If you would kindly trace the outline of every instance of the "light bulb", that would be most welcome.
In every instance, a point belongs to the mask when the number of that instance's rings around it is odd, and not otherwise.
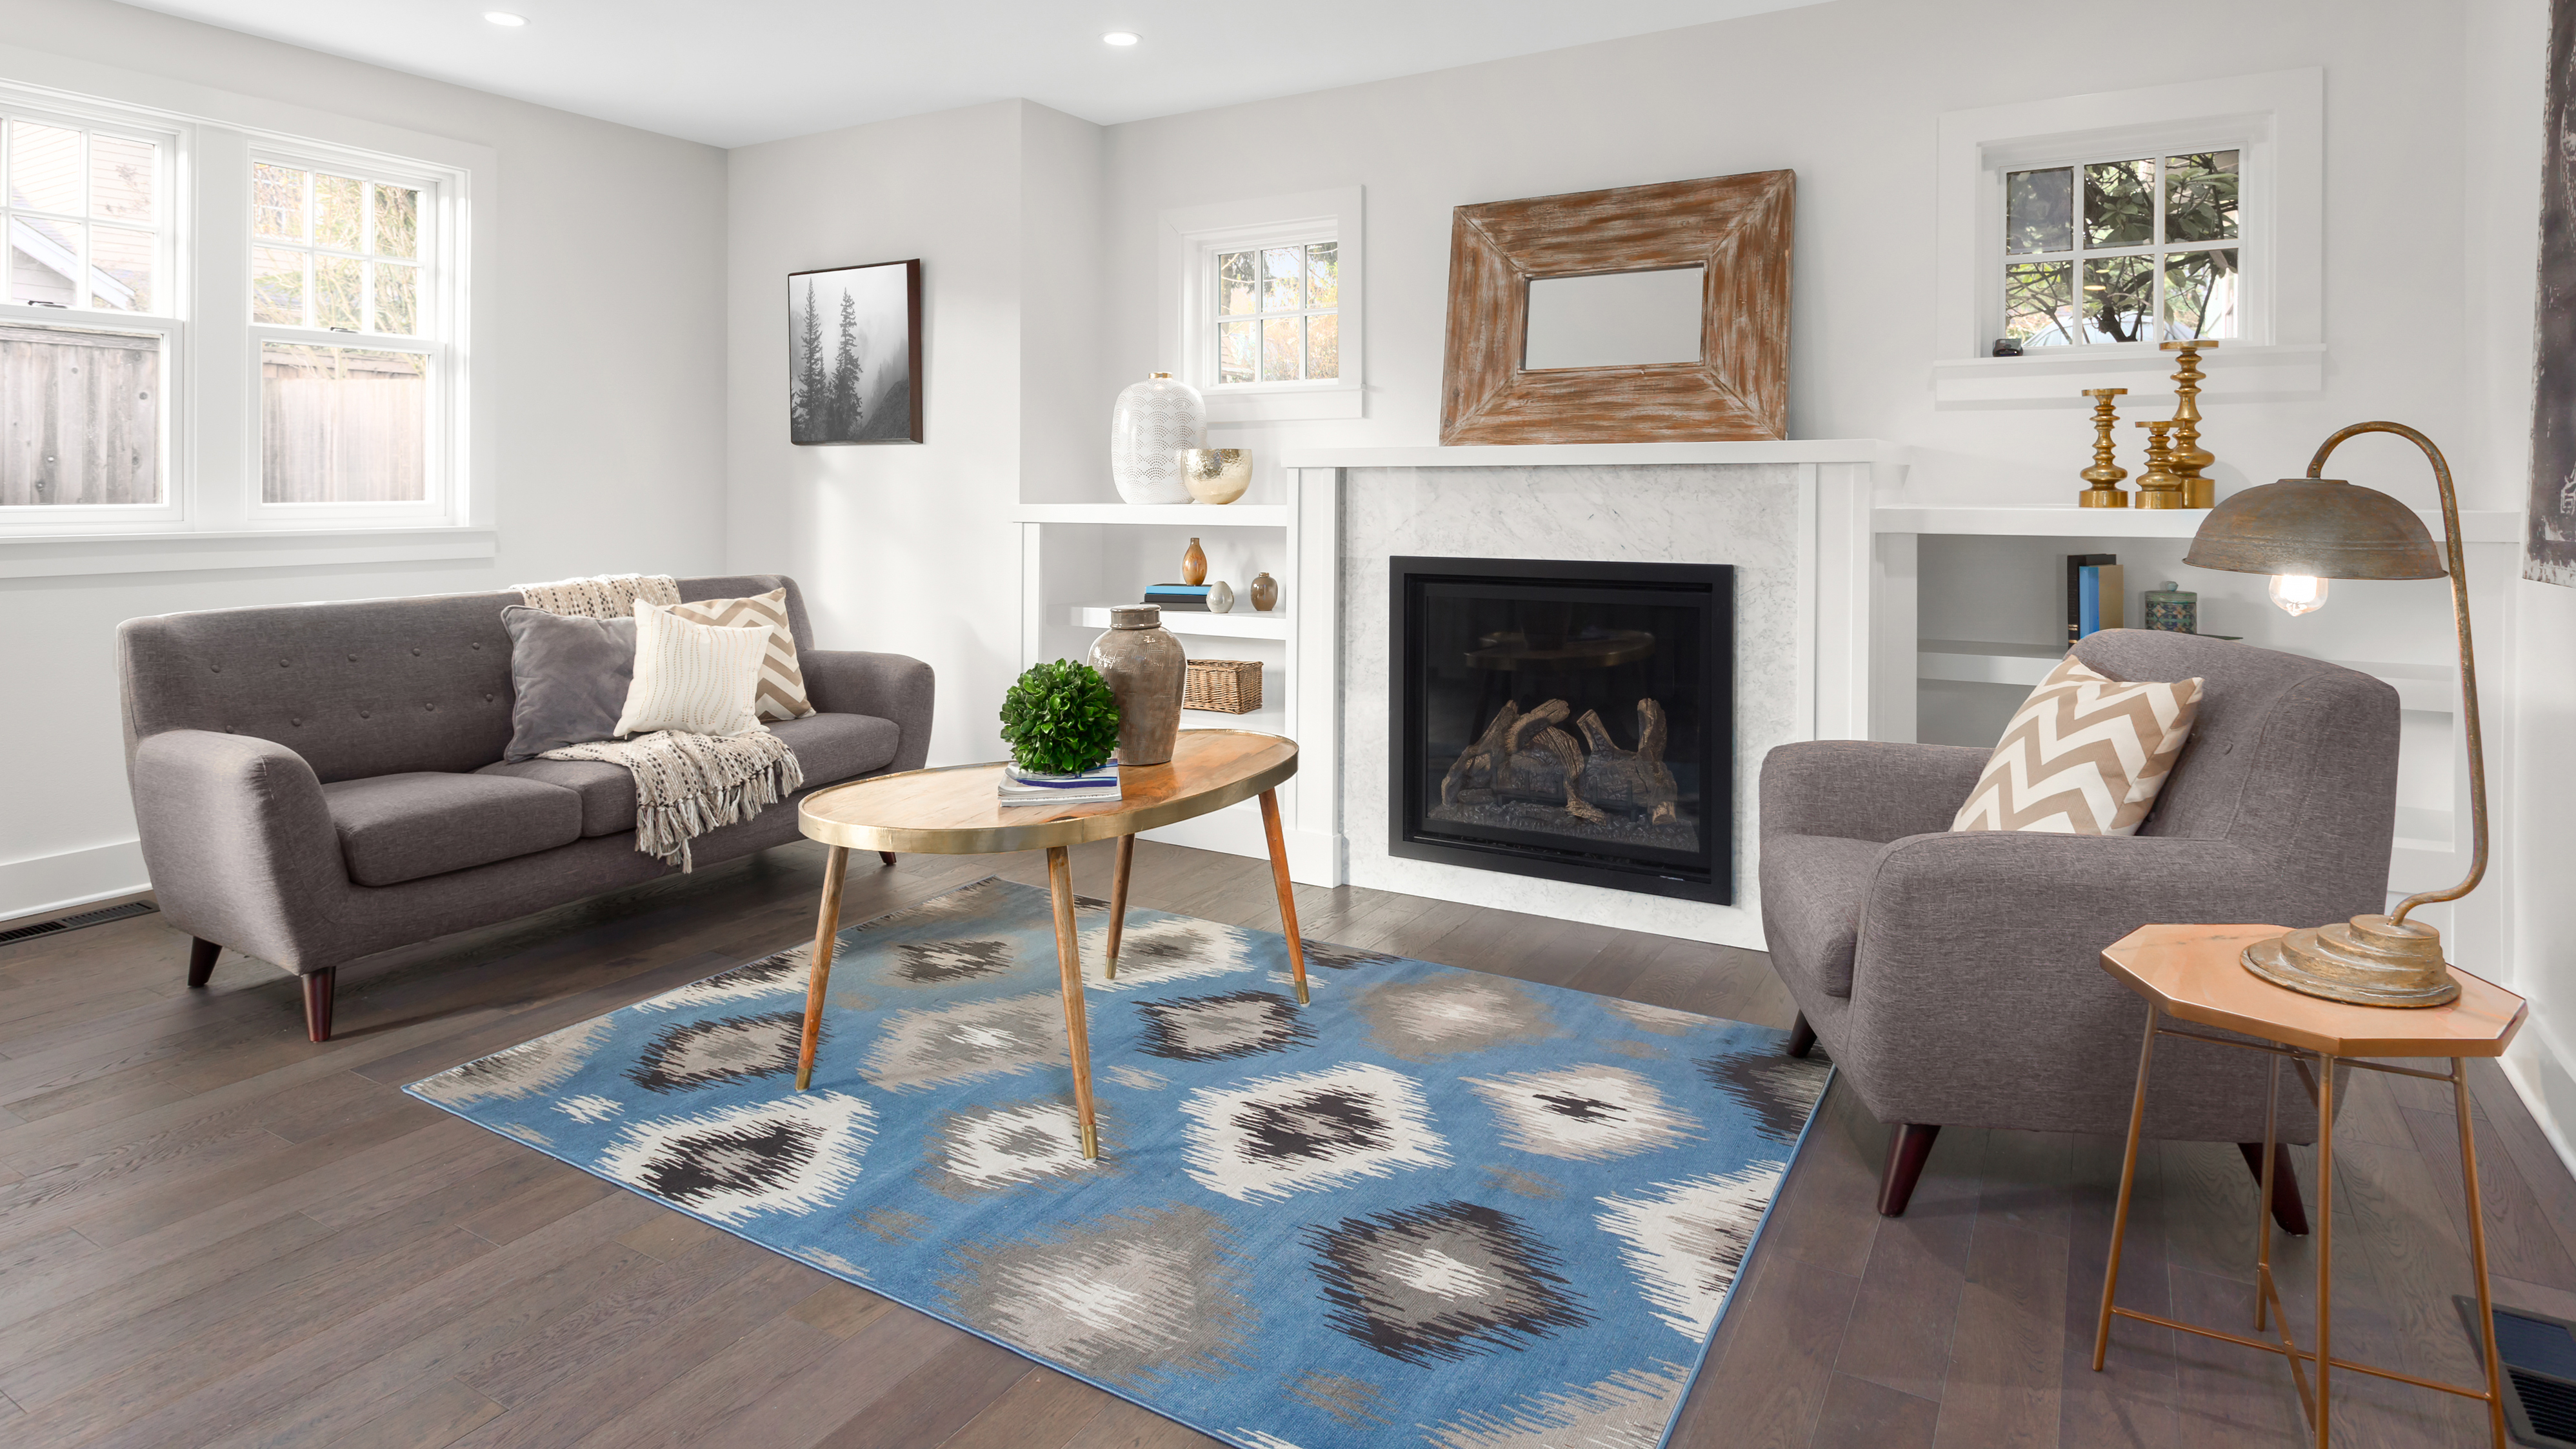
[[[514,13],[502,11],[493,11],[484,13],[484,17],[489,23],[506,28],[515,28],[524,27],[527,23],[525,17]]]
[[[2326,603],[2328,595],[2328,580],[2318,577],[2295,575],[2278,575],[2271,578],[2269,592],[2272,602],[2293,617],[2316,611]]]
[[[1133,32],[1119,31],[1105,33],[1102,38],[1104,43],[1116,47],[1130,47],[1138,44],[1141,37]]]

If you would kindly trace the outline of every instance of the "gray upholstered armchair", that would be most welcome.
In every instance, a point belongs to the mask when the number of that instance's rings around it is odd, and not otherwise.
[[[1772,961],[1802,1012],[1791,1051],[1821,1040],[1871,1113],[1895,1127],[1882,1180],[1880,1211],[1900,1215],[1941,1126],[2125,1134],[2145,1004],[2098,966],[2100,948],[2149,923],[2268,923],[2302,928],[2385,908],[2400,723],[2395,692],[2384,681],[2319,661],[2189,635],[2119,630],[2094,634],[2074,649],[2087,664],[2118,679],[2207,681],[2193,735],[2141,832],[2130,838],[1948,830],[1990,753],[1982,748],[1859,742],[1799,743],[1772,750],[1761,769],[1761,901]],[[2269,1059],[2251,1052],[2178,1042],[2160,1048],[2144,1131],[2156,1138],[2237,1142],[2258,1160]],[[2315,1109],[2303,1092],[2282,1092],[2283,1142],[2313,1142]],[[2285,1228],[2305,1231],[2297,1186],[2283,1171],[2273,1209]]]

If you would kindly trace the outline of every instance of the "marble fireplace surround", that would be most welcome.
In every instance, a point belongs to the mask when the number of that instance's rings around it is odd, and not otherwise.
[[[1318,450],[1289,453],[1307,600],[1320,602],[1329,586],[1333,620],[1308,607],[1299,652],[1300,825],[1333,837],[1334,877],[1367,887],[1760,949],[1758,779],[1763,754],[1789,740],[1870,735],[1871,499],[1899,475],[1889,445],[1865,441]],[[1396,555],[1734,564],[1736,656],[1735,904],[1721,906],[1392,856],[1388,851],[1389,559]]]

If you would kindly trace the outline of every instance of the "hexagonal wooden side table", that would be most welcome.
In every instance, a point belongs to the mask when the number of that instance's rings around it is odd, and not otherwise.
[[[2319,1449],[2328,1446],[2331,1371],[2344,1368],[2486,1402],[2494,1444],[2507,1444],[2464,1060],[2500,1055],[2525,1018],[2523,998],[2454,968],[2462,989],[2457,1001],[2433,1009],[2356,1006],[2314,998],[2272,984],[2248,972],[2238,959],[2245,946],[2284,933],[2271,925],[2150,925],[2135,931],[2101,952],[2101,965],[2146,999],[2148,1008],[2092,1365],[2099,1372],[2105,1364],[2111,1318],[2118,1316],[2280,1354],[2288,1358]],[[2332,1356],[2330,1309],[2335,1068],[2339,1065],[2448,1082],[2453,1089],[2484,1350],[2485,1388],[2481,1391]],[[2258,1210],[2256,1332],[2272,1321],[2278,1344],[2113,1306],[2134,1180],[2154,1043],[2160,1034],[2273,1054]],[[2290,1336],[2270,1268],[2272,1176],[2280,1063],[2295,1063],[2319,1110],[2316,1219],[2316,1347],[2302,1350]],[[2447,1075],[2358,1059],[2365,1057],[2448,1058]],[[2163,1025],[2167,1016],[2281,1044],[2233,1041]],[[2317,1370],[2313,1393],[2304,1368]]]

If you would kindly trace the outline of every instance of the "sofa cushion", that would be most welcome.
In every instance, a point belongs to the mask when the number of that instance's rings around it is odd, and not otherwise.
[[[362,885],[385,886],[485,864],[569,844],[581,837],[582,801],[572,791],[545,782],[488,775],[413,772],[326,783],[322,789],[352,879]]]
[[[893,760],[901,735],[895,723],[874,716],[822,713],[767,725],[797,754],[807,790],[881,769]],[[631,772],[622,766],[586,761],[533,759],[484,766],[479,775],[535,780],[570,790],[581,799],[582,836],[598,836],[633,830],[636,811],[636,795]]]
[[[631,617],[606,620],[555,614],[522,605],[500,611],[512,641],[513,736],[503,758],[523,761],[564,746],[610,739],[615,733],[631,685],[636,653],[635,622]]]
[[[1767,835],[1762,839],[1761,884],[1764,929],[1774,956],[1786,958],[1812,978],[1829,995],[1848,998],[1852,992],[1856,940],[1866,893],[1884,844],[1865,840],[1781,833]]]

